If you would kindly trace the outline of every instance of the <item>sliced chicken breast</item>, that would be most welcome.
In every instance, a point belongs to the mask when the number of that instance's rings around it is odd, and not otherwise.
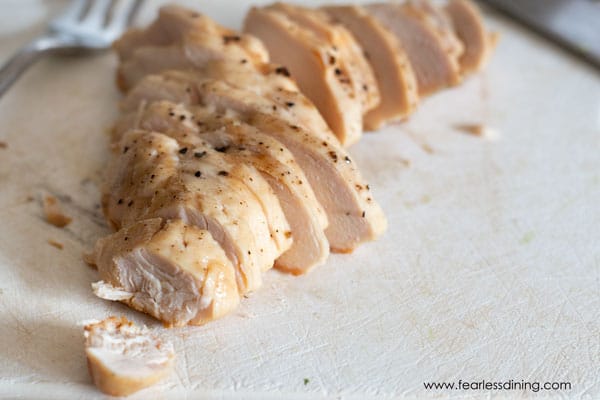
[[[387,223],[382,210],[372,197],[369,186],[365,183],[349,154],[335,142],[320,140],[309,132],[301,129],[294,129],[275,115],[255,114],[247,122],[282,142],[292,153],[303,170],[317,197],[327,214],[329,225],[325,233],[334,252],[351,252],[361,243],[375,239],[385,232]]]
[[[130,225],[141,219],[160,217],[168,219],[180,219],[190,225],[209,230],[237,269],[237,283],[242,293],[256,289],[261,283],[261,272],[272,267],[274,261],[280,254],[275,240],[271,235],[268,222],[261,205],[246,186],[233,177],[242,174],[237,170],[250,168],[243,165],[231,165],[226,169],[218,162],[213,160],[221,155],[207,145],[198,144],[193,147],[182,146],[175,140],[163,134],[143,131],[131,131],[126,134],[119,144],[118,149],[122,154],[114,159],[109,169],[103,204],[107,217],[117,228]],[[257,172],[254,179],[262,179]],[[200,158],[195,154],[206,154]]]
[[[290,124],[302,126],[316,135],[328,140],[338,141],[329,128],[314,104],[298,91],[279,87],[274,90],[257,90],[243,87],[244,80],[237,80],[237,84],[226,81],[220,82],[213,79],[202,78],[193,72],[187,71],[168,71],[158,75],[151,75],[146,77],[128,93],[121,103],[121,109],[126,112],[135,111],[141,103],[165,100],[189,105],[198,104],[200,87],[204,81],[210,81],[215,88],[226,89],[232,86],[241,90],[251,90],[253,101],[249,102],[241,98],[237,107],[248,113],[257,112],[276,112]],[[278,72],[287,76],[287,70],[283,69]]]
[[[373,16],[386,28],[397,37],[407,54],[417,78],[419,96],[426,96],[449,86],[457,85],[461,80],[460,69],[457,58],[449,49],[438,31],[423,18],[423,12],[409,3],[402,4],[390,3],[378,3],[365,6],[367,11]]]
[[[180,220],[165,220],[157,218],[137,222],[113,234],[98,241],[95,248],[95,262],[102,280],[94,285],[94,294],[105,299],[123,302],[133,308],[153,316],[170,326],[199,325],[221,317],[235,309],[239,303],[240,296],[236,282],[236,273],[234,267],[219,244],[212,236],[209,231],[187,224]]]
[[[350,252],[362,242],[373,240],[386,230],[386,221],[382,211],[373,199],[368,186],[363,180],[349,155],[337,142],[326,137],[320,137],[297,126],[291,125],[276,112],[247,112],[246,107],[239,105],[243,102],[252,102],[256,100],[246,92],[225,87],[222,82],[205,82],[200,88],[200,102],[204,105],[213,107],[214,111],[229,115],[232,120],[241,119],[281,142],[290,150],[303,170],[319,201],[325,210],[330,224],[325,233],[334,252]]]
[[[225,46],[232,44],[243,49],[250,56],[249,60],[258,64],[269,62],[268,52],[259,40],[252,36],[239,34],[238,32],[223,27],[210,18],[195,11],[176,5],[168,5],[160,8],[158,18],[148,27],[144,29],[135,28],[131,29],[115,42],[113,47],[121,60],[126,60],[132,57],[138,49],[145,47],[167,46],[184,42],[191,36],[208,40],[212,43],[219,43]]]
[[[279,2],[267,8],[284,13],[291,20],[309,30],[339,53],[339,59],[332,55],[329,60],[330,64],[338,67],[345,72],[352,85],[353,94],[361,100],[364,115],[380,103],[380,96],[379,91],[373,70],[365,58],[363,49],[348,30],[343,26],[332,21],[327,14],[320,10]]]
[[[280,88],[293,91],[299,91],[296,83],[291,79],[286,69],[278,65],[269,63],[250,63],[245,53],[236,47],[229,47],[227,51],[221,49],[219,43],[213,45],[200,42],[194,42],[170,46],[154,47],[150,46],[140,48],[132,58],[122,63],[119,67],[117,75],[118,84],[124,91],[128,90],[147,75],[154,74],[173,69],[192,72],[197,78],[223,79],[233,84],[252,89],[260,93],[271,92]]]
[[[324,263],[329,255],[329,244],[325,232],[328,225],[327,217],[316,197],[304,173],[297,164],[293,156],[283,143],[249,125],[232,122],[227,122],[223,127],[215,131],[203,134],[203,138],[217,146],[226,147],[226,152],[240,161],[249,163],[262,172],[265,179],[270,184],[280,201],[281,206],[290,225],[290,230],[286,232],[293,240],[293,246],[275,261],[275,268],[297,275],[303,274]]]
[[[446,11],[451,18],[456,33],[465,46],[465,50],[460,59],[461,73],[468,74],[481,70],[485,65],[489,59],[496,42],[496,36],[487,32],[483,24],[483,19],[479,10],[475,3],[469,0],[450,0],[445,8]]]
[[[446,12],[444,8],[436,6],[429,0],[409,0],[402,6],[434,31],[442,44],[445,51],[450,57],[458,61],[465,50],[465,45],[459,38],[455,32],[451,18]]]
[[[171,96],[172,101],[203,105],[218,114],[222,114],[222,121],[229,117],[233,123],[240,119],[281,142],[289,149],[304,172],[319,202],[326,212],[329,223],[326,233],[332,250],[340,252],[350,252],[361,243],[375,239],[385,231],[387,224],[381,208],[373,199],[368,186],[363,180],[358,170],[348,153],[340,146],[339,142],[321,131],[309,131],[298,125],[295,125],[282,115],[282,110],[269,104],[268,100],[251,92],[234,87],[222,81],[206,81],[195,86],[191,94],[184,91],[172,91]],[[164,89],[153,90],[153,85],[148,85],[144,82],[130,93],[136,99],[126,98],[124,104],[139,104],[139,102],[152,100],[155,93]],[[180,93],[182,97],[178,100],[175,93]]]
[[[258,39],[232,31],[221,26],[209,18],[177,6],[167,6],[162,9],[158,19],[146,30],[133,30],[125,34],[114,46],[122,58],[117,73],[117,83],[122,90],[126,91],[146,75],[172,69],[202,69],[212,62],[221,61],[250,68],[257,68],[261,74],[267,68],[268,54]]]
[[[172,343],[162,341],[153,335],[144,327],[140,328],[123,317],[110,317],[105,320],[89,324],[84,327],[85,349],[90,374],[94,383],[103,393],[114,396],[127,396],[151,385],[168,376],[173,370],[175,355]]]
[[[377,130],[388,122],[405,118],[416,109],[418,100],[418,93],[416,77],[403,47],[395,35],[385,28],[363,8],[358,6],[330,6],[323,9],[336,21],[345,26],[352,34],[365,52],[365,56],[373,69],[381,98],[379,105],[365,115],[364,120],[364,127],[368,130]]]
[[[216,115],[209,109],[201,107],[194,107],[195,118],[191,117],[188,110],[181,105],[163,101],[151,104],[142,110],[123,117],[118,125],[117,137],[121,136],[121,132],[133,129],[139,129],[159,131],[177,139],[181,143],[190,143],[189,136],[200,137],[238,162],[251,165],[260,171],[277,196],[290,227],[289,231],[279,231],[291,235],[293,245],[275,261],[275,266],[279,269],[295,274],[302,274],[323,263],[329,254],[329,245],[324,232],[328,225],[327,217],[318,202],[306,177],[292,155],[282,143],[251,126],[240,122],[225,122],[221,120],[222,115]],[[202,121],[198,123],[189,123],[192,121]]]
[[[358,141],[362,133],[362,107],[360,99],[353,95],[353,89],[348,73],[330,62],[332,58],[339,59],[339,52],[308,30],[296,23],[281,12],[266,9],[252,8],[245,20],[244,31],[261,39],[267,48],[273,61],[286,66],[302,91],[316,106],[332,130],[343,145],[348,146]]]

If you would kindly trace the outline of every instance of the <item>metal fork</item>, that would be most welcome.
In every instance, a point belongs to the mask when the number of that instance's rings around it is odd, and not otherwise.
[[[89,52],[108,49],[111,45],[125,30],[133,20],[144,0],[72,0],[70,4],[62,14],[50,23],[47,34],[34,40],[20,50],[0,69],[0,99],[4,94],[26,69],[42,56],[50,53],[73,54],[84,54]]]

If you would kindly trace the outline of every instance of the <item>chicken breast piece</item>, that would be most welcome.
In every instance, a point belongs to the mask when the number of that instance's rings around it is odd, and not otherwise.
[[[137,310],[148,314],[160,320],[168,326],[200,325],[226,315],[238,306],[240,296],[236,282],[236,270],[219,244],[212,236],[209,231],[187,224],[180,220],[166,220],[155,218],[137,222],[107,237],[100,239],[95,246],[94,257],[101,280],[93,285],[95,294],[104,299],[122,302]]]
[[[315,105],[339,140],[343,145],[348,146],[358,141],[362,133],[362,107],[360,99],[353,95],[353,87],[348,73],[331,62],[332,56],[336,61],[340,56],[334,48],[321,40],[309,30],[296,23],[281,12],[265,9],[254,8],[247,14],[244,24],[244,31],[261,39],[267,48],[273,61],[286,66],[298,84],[299,88]]]
[[[224,60],[231,63],[244,65],[248,68],[258,68],[262,73],[267,67],[268,55],[260,41],[249,35],[244,35],[225,28],[209,18],[195,12],[176,6],[168,6],[162,8],[158,19],[146,30],[131,30],[113,45],[122,59],[117,72],[117,83],[122,90],[126,91],[146,75],[172,69],[193,69],[204,68],[207,64],[216,60]]]
[[[256,64],[248,62],[248,59],[244,53],[234,46],[230,46],[227,51],[222,50],[219,43],[215,44],[205,43],[210,41],[204,40],[204,42],[193,42],[161,47],[143,47],[138,50],[133,57],[119,66],[117,80],[121,89],[128,90],[147,75],[154,74],[173,69],[183,71],[192,71],[199,78],[223,79],[233,84],[253,89],[259,93],[272,91],[280,88],[293,91],[298,91],[297,85],[290,77],[286,70],[276,64],[266,63]]]
[[[316,197],[304,173],[284,144],[249,125],[232,122],[227,122],[220,129],[202,134],[204,138],[215,145],[222,146],[226,152],[241,162],[249,163],[262,172],[263,176],[271,186],[279,199],[282,208],[291,229],[285,233],[290,234],[294,244],[275,261],[275,268],[297,275],[304,274],[325,262],[329,254],[329,244],[325,232],[328,225],[327,217]]]
[[[148,27],[144,29],[134,28],[125,33],[113,46],[121,60],[126,60],[132,57],[139,48],[150,46],[166,46],[182,42],[187,39],[190,34],[199,35],[206,38],[212,37],[222,40],[224,44],[234,43],[245,50],[250,56],[250,60],[256,63],[264,63],[269,61],[268,53],[260,41],[251,36],[239,34],[218,24],[210,18],[195,11],[176,5],[169,5],[161,8],[157,19]]]
[[[240,101],[253,102],[254,98],[239,90],[235,91],[227,87],[221,82],[207,82],[201,86],[201,104],[213,106],[215,111],[230,115],[233,120],[240,118],[281,142],[289,149],[303,170],[319,201],[325,210],[329,223],[326,234],[333,251],[342,252],[350,252],[362,242],[373,240],[384,232],[387,224],[382,211],[372,198],[369,187],[363,180],[348,153],[335,141],[315,135],[280,118],[277,112],[264,113],[260,112],[247,113],[244,107],[240,107]]]
[[[323,8],[334,20],[344,25],[352,34],[365,52],[366,57],[373,69],[381,99],[379,105],[364,116],[364,128],[368,130],[377,130],[388,122],[405,118],[416,109],[418,101],[418,93],[416,77],[404,49],[394,34],[385,28],[363,8],[358,6],[331,6]]]
[[[103,393],[113,396],[127,396],[152,385],[168,376],[173,370],[175,356],[172,344],[163,342],[152,334],[144,327],[140,328],[123,317],[110,317],[102,321],[89,324],[84,327],[85,349],[90,374],[94,383]]]
[[[444,8],[436,6],[429,0],[409,0],[402,6],[434,31],[442,44],[445,51],[450,57],[459,61],[465,50],[465,46],[455,32],[451,18],[446,12]]]
[[[243,90],[249,90],[253,92],[253,102],[245,101],[242,97],[237,105],[237,109],[243,109],[245,113],[260,112],[268,113],[276,112],[291,125],[298,125],[304,127],[315,135],[326,140],[338,141],[329,128],[314,104],[298,91],[279,87],[274,90],[266,90],[264,85],[259,89],[248,88],[244,83],[248,82],[238,78],[237,83],[231,83],[217,75],[214,79],[204,78],[192,71],[168,71],[158,75],[151,75],[146,77],[128,93],[121,103],[121,109],[126,112],[136,111],[141,103],[165,100],[188,105],[199,104],[199,87],[206,81],[215,82],[215,78],[223,81],[222,87],[233,87]],[[279,69],[279,74],[287,75],[287,69]]]
[[[274,103],[250,91],[246,91],[232,86],[222,81],[205,81],[194,86],[191,94],[181,91],[172,90],[171,95],[175,102],[185,102],[205,106],[217,114],[221,114],[222,121],[229,117],[232,122],[243,121],[278,140],[288,148],[304,172],[316,196],[326,213],[329,223],[326,233],[332,250],[339,252],[350,252],[361,243],[375,239],[383,233],[388,225],[380,207],[373,199],[369,188],[348,153],[342,148],[337,140],[320,131],[309,131],[300,126],[289,122],[278,107],[273,108]],[[126,105],[155,99],[155,94],[165,89],[156,87],[161,79],[153,79],[155,84],[150,85],[146,79],[136,88],[129,94],[135,97],[135,102],[128,97],[124,100]],[[176,93],[181,94],[182,98],[176,99]]]
[[[417,78],[419,96],[426,96],[449,86],[457,85],[461,80],[460,69],[457,57],[450,51],[441,35],[423,16],[423,11],[408,3],[403,4],[389,3],[378,3],[365,6],[366,10],[399,39],[408,56]]]
[[[456,33],[465,46],[465,50],[460,59],[461,73],[466,74],[472,73],[482,69],[488,61],[495,46],[496,40],[496,36],[487,32],[483,24],[483,20],[480,11],[474,2],[467,0],[450,0],[445,8],[446,11],[451,18]]]
[[[180,219],[190,225],[208,230],[225,251],[237,271],[237,281],[241,294],[255,289],[261,284],[261,272],[272,267],[274,261],[281,253],[275,240],[271,235],[268,221],[259,202],[247,186],[232,177],[241,176],[244,169],[248,171],[250,167],[243,165],[231,165],[225,170],[221,162],[215,162],[215,158],[222,157],[221,153],[216,152],[209,146],[200,144],[190,147],[181,144],[166,135],[154,132],[132,131],[125,135],[118,146],[119,156],[114,158],[109,170],[103,203],[107,219],[118,227],[130,225],[142,219],[158,217],[169,219]],[[262,179],[257,171],[253,179]],[[195,154],[204,154],[201,158]]]
[[[267,8],[284,13],[291,20],[309,30],[339,53],[338,59],[333,55],[329,58],[329,63],[345,72],[352,86],[353,94],[362,102],[363,115],[379,105],[380,101],[379,91],[373,70],[365,58],[363,49],[348,30],[343,26],[332,21],[327,14],[320,10],[279,2]]]
[[[123,130],[139,129],[159,131],[177,139],[181,143],[190,143],[189,136],[201,138],[240,163],[247,163],[259,170],[277,196],[290,228],[285,234],[290,234],[293,241],[293,245],[276,260],[274,267],[295,274],[302,274],[325,262],[329,252],[329,244],[324,232],[328,225],[327,217],[318,202],[306,177],[292,155],[282,143],[251,126],[241,122],[223,121],[222,115],[214,115],[213,111],[205,107],[197,106],[193,108],[196,124],[187,123],[192,120],[186,107],[163,101],[150,104],[142,110],[123,117],[117,126],[122,131],[114,133],[118,138]]]
[[[153,103],[133,114],[122,117],[116,125],[113,139],[118,140],[129,130],[136,129],[159,132],[164,134],[176,140],[182,148],[180,152],[189,148],[209,147],[209,150],[201,150],[194,154],[194,158],[202,158],[220,171],[229,171],[227,177],[235,179],[250,190],[256,200],[262,207],[263,212],[267,219],[271,237],[277,246],[276,257],[285,252],[292,246],[292,240],[289,234],[290,227],[275,192],[259,172],[260,171],[249,165],[242,163],[225,153],[225,148],[221,146],[212,146],[199,136],[198,121],[195,120],[195,116],[182,106],[174,103],[164,102]],[[232,168],[232,164],[239,164],[236,168]]]
[[[214,43],[220,43],[225,46],[233,44],[243,49],[250,57],[249,61],[259,64],[269,62],[268,52],[259,40],[249,35],[242,35],[235,31],[223,27],[210,18],[195,11],[176,5],[168,5],[160,8],[158,17],[151,25],[144,29],[134,28],[129,30],[114,43],[113,47],[122,61],[131,58],[139,48],[146,47],[167,46],[183,42],[191,36],[198,38],[215,39]]]

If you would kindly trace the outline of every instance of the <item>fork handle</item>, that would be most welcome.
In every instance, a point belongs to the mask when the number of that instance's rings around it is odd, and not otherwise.
[[[4,64],[0,70],[0,99],[27,68],[37,61],[42,56],[50,51],[64,46],[62,39],[54,36],[44,36],[34,40],[19,50],[9,61]]]

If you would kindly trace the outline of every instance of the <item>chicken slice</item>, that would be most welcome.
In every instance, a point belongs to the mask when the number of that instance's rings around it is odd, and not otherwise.
[[[445,8],[452,20],[456,33],[465,45],[465,51],[460,58],[461,72],[464,74],[472,73],[482,69],[488,61],[495,46],[496,36],[487,32],[483,24],[483,19],[479,10],[475,3],[469,0],[450,0]]]
[[[275,239],[271,237],[268,222],[261,205],[247,186],[234,177],[243,175],[241,171],[250,169],[244,165],[230,165],[228,169],[223,169],[223,164],[214,160],[222,156],[207,145],[184,146],[168,136],[156,132],[130,131],[123,137],[117,149],[121,154],[114,158],[109,170],[103,203],[107,219],[117,227],[128,226],[142,219],[158,217],[169,219],[180,219],[189,224],[210,231],[215,240],[220,244],[236,269],[238,285],[242,293],[256,289],[261,283],[261,272],[271,268],[275,259],[280,255]],[[254,179],[262,179],[257,172]],[[206,153],[201,157],[195,156]]]
[[[119,318],[113,316],[101,321],[89,324],[84,327],[85,349],[90,374],[94,383],[103,393],[113,396],[126,396],[148,387],[165,378],[172,372],[174,363],[175,355],[172,344],[163,342],[151,334],[146,327],[140,328],[123,317]]]
[[[215,113],[215,119],[224,121],[228,118],[233,122],[242,121],[254,126],[262,132],[275,138],[288,148],[304,172],[318,200],[327,215],[329,222],[326,234],[332,250],[339,252],[350,252],[361,243],[376,239],[385,231],[387,224],[381,208],[373,199],[369,188],[348,153],[343,149],[335,138],[331,138],[326,132],[305,130],[303,126],[293,124],[278,107],[273,108],[274,103],[250,91],[246,91],[232,86],[222,81],[205,81],[194,86],[190,94],[183,90],[171,90],[170,99],[175,102],[203,105]],[[145,101],[157,100],[156,95],[164,90],[159,84],[165,76],[147,77],[136,87],[125,100],[125,107]],[[154,84],[147,84],[151,77]],[[195,120],[205,123],[199,117]]]
[[[217,112],[228,114],[232,120],[241,119],[284,144],[291,152],[304,172],[318,199],[327,214],[329,225],[326,231],[332,250],[339,252],[350,252],[362,242],[372,240],[382,234],[386,228],[386,221],[382,211],[373,199],[368,185],[364,183],[360,174],[347,152],[334,140],[329,140],[325,137],[320,137],[297,126],[289,124],[285,119],[280,118],[277,112],[249,112],[239,103],[256,101],[245,91],[229,89],[223,82],[205,82],[200,88],[201,103],[211,107]]]
[[[296,129],[274,115],[255,114],[249,118],[248,123],[269,134],[284,144],[292,153],[303,170],[319,201],[325,210],[330,224],[325,232],[333,252],[351,252],[361,243],[375,239],[385,232],[387,222],[382,210],[372,197],[369,185],[365,183],[349,154],[335,142],[319,139],[303,129]]]
[[[297,164],[293,156],[283,143],[249,125],[228,121],[223,127],[216,131],[204,133],[202,137],[215,145],[226,148],[226,152],[241,162],[249,163],[262,172],[263,176],[271,186],[279,199],[281,206],[291,229],[286,232],[293,240],[293,245],[275,261],[275,268],[297,275],[303,274],[324,263],[329,255],[329,243],[325,234],[328,223],[327,217],[316,197],[304,173]]]
[[[332,46],[328,45],[311,32],[293,21],[281,12],[265,9],[253,8],[246,17],[244,25],[245,32],[252,34],[261,39],[267,48],[273,61],[285,65],[298,84],[300,89],[316,106],[332,130],[343,145],[348,146],[358,141],[362,133],[362,106],[360,100],[353,95],[352,86],[348,73],[329,61],[333,58],[337,60],[340,56]]]
[[[276,260],[275,265],[278,269],[295,274],[302,274],[323,263],[329,254],[329,244],[324,232],[328,224],[327,218],[316,198],[305,175],[296,162],[293,156],[282,143],[251,126],[240,122],[221,122],[221,115],[216,115],[209,109],[201,107],[194,107],[195,121],[202,121],[200,125],[188,123],[193,120],[185,106],[163,101],[150,104],[142,110],[123,117],[117,125],[116,137],[121,136],[121,132],[132,129],[139,129],[159,131],[177,139],[181,143],[190,143],[189,137],[201,137],[213,146],[239,162],[251,165],[260,171],[277,196],[290,227],[288,232],[293,240],[292,246]]]
[[[332,21],[327,14],[322,11],[285,3],[276,3],[267,8],[283,13],[293,21],[314,33],[320,39],[326,42],[340,54],[338,58],[332,55],[329,60],[330,64],[338,67],[347,74],[352,86],[353,92],[361,101],[364,114],[376,107],[380,102],[380,94],[372,67],[365,58],[363,49],[346,28]]]
[[[284,253],[292,246],[292,240],[289,234],[290,227],[274,190],[254,167],[248,166],[225,154],[225,148],[221,146],[211,146],[202,138],[198,134],[198,126],[194,116],[182,106],[164,101],[151,104],[133,115],[122,117],[116,126],[124,133],[133,129],[140,129],[162,133],[176,140],[182,146],[182,150],[209,146],[209,150],[201,150],[194,155],[195,158],[202,158],[220,171],[230,171],[228,177],[237,181],[248,188],[256,200],[261,206],[268,223],[270,235],[277,247],[277,255]],[[123,135],[119,131],[115,136],[115,140]],[[239,164],[236,168],[232,168],[232,164]]]
[[[261,91],[246,87],[244,80],[237,80],[237,83],[232,83],[217,76],[215,77],[225,82],[221,84],[215,82],[214,85],[226,88],[233,86],[241,90],[250,90],[254,93],[250,102],[240,98],[237,107],[246,113],[259,112],[267,113],[276,112],[290,124],[302,126],[324,140],[338,140],[329,128],[314,104],[298,91],[285,89],[280,87],[273,91],[268,91],[263,87]],[[168,71],[158,75],[151,75],[146,77],[128,93],[121,103],[121,110],[126,111],[136,111],[141,103],[165,100],[189,105],[198,104],[200,95],[198,94],[199,88],[206,79],[202,79],[198,74],[188,71]],[[281,73],[285,74],[285,68]]]
[[[203,38],[213,38],[225,46],[233,44],[243,49],[250,57],[250,61],[257,63],[264,63],[269,61],[268,53],[260,41],[250,35],[241,35],[235,31],[223,27],[210,18],[197,12],[175,5],[169,5],[161,8],[157,19],[148,27],[144,29],[134,28],[125,33],[113,46],[122,61],[131,58],[139,48],[150,46],[167,46],[185,41],[190,35]]]
[[[446,12],[444,8],[435,6],[430,0],[408,0],[403,7],[413,14],[414,16],[418,18],[435,32],[443,47],[447,54],[453,59],[459,61],[465,50],[465,46],[456,33],[451,18]]]
[[[250,61],[257,63],[266,63],[269,59],[268,52],[258,39],[249,35],[242,35],[235,31],[223,27],[210,18],[195,11],[176,5],[170,5],[160,8],[158,17],[151,25],[144,29],[134,28],[129,30],[114,43],[113,47],[121,60],[126,60],[132,57],[139,48],[146,47],[167,46],[183,42],[191,36],[199,38],[211,39],[211,43],[221,44],[223,48],[230,44],[234,44],[245,51],[250,57]]]
[[[457,85],[461,81],[460,70],[457,57],[449,50],[441,35],[423,16],[423,11],[410,3],[401,4],[389,3],[378,3],[365,6],[368,12],[373,16],[386,28],[396,35],[407,54],[417,78],[419,95],[426,96],[449,86]]]
[[[96,295],[107,300],[120,301],[135,309],[153,316],[169,326],[200,325],[226,315],[238,306],[240,296],[236,282],[236,270],[222,248],[209,231],[187,224],[180,220],[166,220],[155,218],[137,222],[111,235],[101,239],[96,243],[94,257],[101,280],[92,286]]]
[[[251,88],[259,93],[280,88],[294,91],[298,91],[298,87],[281,66],[268,63],[255,64],[248,62],[248,58],[239,48],[231,47],[226,51],[219,48],[219,43],[215,46],[197,41],[177,45],[157,47],[153,46],[143,47],[136,51],[135,56],[119,65],[117,76],[117,82],[122,90],[127,91],[146,76],[170,70],[193,71],[199,77],[218,79],[223,79],[233,84]]]
[[[364,50],[367,58],[373,69],[381,98],[379,105],[364,116],[364,127],[368,130],[376,130],[388,122],[405,118],[416,109],[418,100],[418,93],[416,77],[404,49],[395,36],[374,18],[368,14],[364,8],[357,6],[332,6],[323,8],[334,20],[342,24],[353,34],[357,41]]]
[[[268,54],[260,41],[252,36],[241,34],[223,27],[207,17],[190,10],[176,6],[162,7],[158,19],[146,30],[132,29],[116,42],[114,46],[121,59],[117,74],[117,81],[120,88],[126,91],[146,75],[170,69],[183,69],[202,68],[207,64],[216,60],[226,60],[231,63],[244,65],[248,68],[256,67],[260,70],[267,68]]]

